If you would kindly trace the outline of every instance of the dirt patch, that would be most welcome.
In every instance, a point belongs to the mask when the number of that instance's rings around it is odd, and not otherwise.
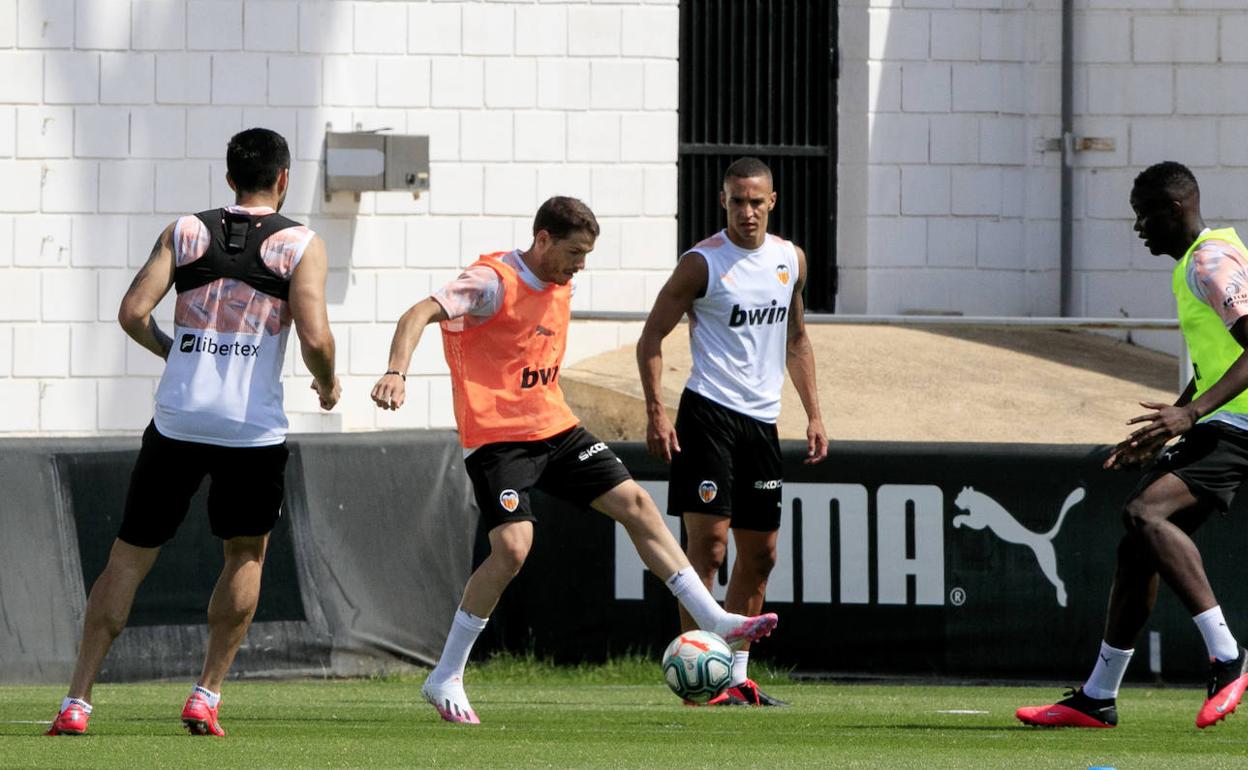
[[[1177,359],[1094,333],[1027,329],[870,326],[808,326],[816,353],[820,400],[827,428],[832,439],[931,442],[1115,443],[1126,435],[1125,420],[1143,412],[1138,401],[1173,401],[1178,389]],[[561,374],[561,383],[570,405],[590,430],[607,440],[644,440],[644,408],[632,344],[579,363]],[[681,326],[664,343],[664,401],[673,414],[690,367],[687,330]],[[806,419],[796,392],[786,380],[779,429],[782,438],[805,438]]]

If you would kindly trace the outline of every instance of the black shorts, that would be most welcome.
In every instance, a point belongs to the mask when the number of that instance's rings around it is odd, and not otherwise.
[[[676,517],[686,513],[703,513],[730,517],[732,528],[765,532],[779,529],[781,515],[782,465],[776,425],[758,420],[725,407],[689,390],[682,394],[675,427],[681,451],[673,455],[668,492],[668,513]]]
[[[581,427],[577,426],[549,438],[533,441],[491,443],[476,449],[464,461],[484,523],[491,529],[505,522],[534,520],[528,492],[534,488],[576,505],[585,506],[632,476],[608,446]]]
[[[212,534],[223,539],[244,536],[260,536],[270,532],[280,516],[284,492],[285,468],[289,453],[286,443],[259,447],[229,447],[171,439],[159,433],[152,422],[144,432],[140,453],[133,470],[118,538],[132,545],[151,548],[161,546],[172,538],[187,513],[190,501],[206,475],[211,478],[207,504]]]
[[[1182,480],[1197,498],[1210,502],[1223,513],[1227,512],[1235,495],[1248,476],[1248,433],[1221,421],[1214,420],[1197,424],[1170,447],[1148,468],[1130,499],[1137,497],[1150,485],[1163,475],[1173,474]]]

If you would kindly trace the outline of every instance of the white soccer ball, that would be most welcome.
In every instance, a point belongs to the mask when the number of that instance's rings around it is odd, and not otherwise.
[[[662,668],[665,680],[671,689],[677,696],[690,701],[701,703],[717,696],[728,687],[731,679],[733,654],[726,642],[719,635],[703,630],[695,630],[683,633],[674,639],[665,650],[662,661]]]

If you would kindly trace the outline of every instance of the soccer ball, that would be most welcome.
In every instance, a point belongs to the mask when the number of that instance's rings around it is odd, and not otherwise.
[[[662,668],[666,683],[677,696],[693,702],[701,703],[717,696],[728,687],[731,677],[733,654],[726,642],[716,634],[701,629],[680,634],[669,644],[663,655]]]

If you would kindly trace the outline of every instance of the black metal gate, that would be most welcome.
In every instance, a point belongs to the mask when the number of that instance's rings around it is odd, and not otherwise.
[[[771,166],[778,202],[768,229],[801,245],[808,255],[807,305],[811,310],[834,311],[837,281],[835,247],[836,90],[835,55],[836,4],[830,0],[680,0],[679,188],[678,225],[681,249],[723,228],[724,214],[717,201],[724,170],[736,157],[754,155]]]

